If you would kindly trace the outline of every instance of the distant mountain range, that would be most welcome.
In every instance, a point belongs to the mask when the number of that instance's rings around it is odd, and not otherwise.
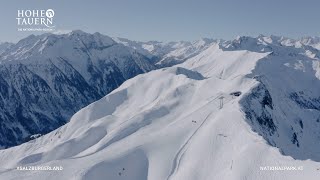
[[[118,38],[109,38],[98,33],[90,34],[79,31],[74,31],[68,34],[31,36],[13,45],[2,53],[0,69],[1,144],[5,147],[18,144],[31,135],[34,139],[26,143],[0,151],[0,172],[0,179],[71,179],[94,180],[106,179],[119,180],[146,180],[150,179],[191,180],[217,179],[228,180],[244,179],[248,180],[319,179],[320,145],[320,61],[319,38],[315,37],[296,40],[282,37],[261,35],[257,37],[240,36],[230,41],[204,39],[194,42],[139,42]],[[38,166],[63,167],[63,171],[17,171],[16,167]],[[36,133],[44,134],[52,130],[49,134],[41,136]]]

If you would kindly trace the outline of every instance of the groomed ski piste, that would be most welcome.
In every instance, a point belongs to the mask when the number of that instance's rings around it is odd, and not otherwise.
[[[55,180],[59,179],[78,180],[239,180],[302,180],[318,180],[320,176],[319,151],[319,145],[312,139],[308,142],[300,142],[300,149],[312,144],[314,151],[306,155],[301,154],[306,149],[289,151],[282,146],[286,138],[281,133],[281,123],[277,128],[280,140],[275,137],[265,137],[254,124],[250,124],[245,112],[244,101],[251,95],[253,90],[261,84],[256,77],[260,75],[267,77],[273,76],[271,72],[276,71],[280,68],[289,68],[297,61],[274,57],[271,52],[256,52],[248,50],[224,50],[219,44],[214,44],[199,54],[178,65],[149,72],[130,79],[106,96],[82,109],[71,118],[70,122],[55,131],[24,144],[0,151],[0,179],[9,180],[17,179],[34,180]],[[306,60],[300,59],[308,74],[302,77],[313,77],[311,84],[305,85],[307,80],[303,82],[304,86],[298,88],[311,87],[318,88],[320,83],[315,74],[320,70],[311,65],[320,61],[316,59],[311,59],[306,56]],[[64,167],[62,171],[37,171],[17,170],[17,167],[39,166]],[[292,78],[284,75],[289,70],[274,76],[280,78],[265,85],[273,88],[272,96],[281,97],[273,94],[277,92],[276,81]],[[276,105],[281,98],[273,100],[275,114],[277,110]],[[320,124],[313,126],[310,132],[314,133]],[[284,81],[279,90],[288,85],[289,81]],[[311,113],[314,118],[319,117],[319,112]],[[229,95],[234,92],[241,92],[240,96]],[[297,145],[287,141],[288,147]],[[297,170],[282,170],[287,168],[295,167]],[[291,71],[300,71],[292,66]],[[310,126],[305,122],[305,129]],[[280,166],[281,170],[274,170]]]

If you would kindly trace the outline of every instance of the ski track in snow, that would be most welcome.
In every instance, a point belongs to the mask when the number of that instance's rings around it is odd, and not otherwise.
[[[182,159],[185,152],[188,146],[190,141],[191,141],[193,136],[194,136],[207,120],[211,115],[213,112],[206,116],[206,117],[194,132],[188,139],[182,147],[181,147],[173,161],[174,161],[173,167],[172,171],[167,179],[169,180],[179,168],[180,160]]]

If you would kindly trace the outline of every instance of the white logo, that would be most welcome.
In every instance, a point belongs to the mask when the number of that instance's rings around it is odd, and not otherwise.
[[[53,18],[54,14],[54,10],[50,9],[49,8],[46,12],[46,16],[49,18]]]
[[[54,31],[54,19],[55,13],[53,9],[48,9],[46,10],[18,10],[17,14],[17,18],[18,31]]]

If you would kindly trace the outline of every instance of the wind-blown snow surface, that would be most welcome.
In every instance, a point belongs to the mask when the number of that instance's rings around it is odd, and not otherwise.
[[[229,180],[300,179],[319,180],[319,139],[318,132],[320,123],[312,122],[319,116],[318,101],[311,98],[319,97],[319,92],[311,86],[319,87],[319,81],[316,77],[312,64],[320,59],[311,59],[302,51],[296,52],[298,58],[283,58],[291,56],[293,52],[287,51],[281,55],[277,49],[281,45],[267,45],[272,51],[257,50],[257,44],[246,37],[221,45],[213,45],[198,55],[177,66],[153,71],[130,79],[108,95],[76,113],[66,125],[46,135],[16,147],[0,151],[0,179],[69,179],[156,180],[210,180],[214,179]],[[28,165],[63,166],[63,171],[17,171],[15,167]],[[302,166],[304,170],[290,171],[262,171],[259,166]],[[312,88],[304,94],[285,94],[294,90],[305,90],[304,88]],[[296,112],[303,122],[303,128],[298,129],[301,123],[291,119]],[[239,97],[229,95],[237,90],[243,92]],[[298,72],[296,77],[301,83],[294,83],[293,72]],[[290,139],[293,131],[298,131],[294,140]],[[223,97],[223,107],[220,108],[220,98]],[[311,145],[314,149],[310,152],[306,145]],[[294,111],[286,116],[292,107]],[[288,92],[283,92],[288,84]],[[308,139],[313,132],[313,138]],[[286,149],[285,143],[291,149]],[[274,85],[280,85],[279,89]],[[288,101],[290,106],[286,107]],[[285,98],[282,103],[281,98]]]

